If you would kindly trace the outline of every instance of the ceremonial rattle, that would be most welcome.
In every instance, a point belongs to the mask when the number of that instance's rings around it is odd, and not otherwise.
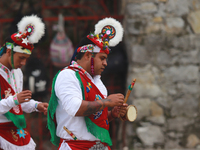
[[[128,121],[133,122],[137,117],[137,110],[136,106],[132,105],[130,105],[127,107],[126,118]],[[127,101],[129,96],[136,81],[136,79],[134,79],[130,85],[129,84],[128,90],[126,94],[126,96],[124,102],[125,104]],[[120,116],[120,112],[119,114],[119,118],[122,120]]]

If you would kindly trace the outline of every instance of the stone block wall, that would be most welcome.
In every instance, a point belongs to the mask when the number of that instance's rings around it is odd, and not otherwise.
[[[138,112],[137,120],[133,123],[127,122],[126,126],[126,137],[129,149],[140,149],[144,148],[163,149],[200,149],[200,114],[199,110],[200,86],[199,84],[200,76],[200,5],[200,0],[122,0],[122,12],[124,15],[124,20],[123,24],[125,31],[125,35],[124,40],[128,56],[129,63],[127,87],[133,78],[137,80],[127,103],[136,105]]]

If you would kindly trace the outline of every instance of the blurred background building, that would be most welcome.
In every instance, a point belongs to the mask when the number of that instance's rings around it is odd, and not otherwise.
[[[24,88],[33,90],[33,99],[49,102],[52,80],[56,72],[68,64],[69,58],[76,47],[81,38],[89,33],[94,31],[94,25],[101,19],[105,17],[112,17],[118,20],[123,24],[124,30],[124,39],[120,44],[113,48],[108,60],[108,66],[102,75],[102,79],[108,89],[109,94],[120,92],[125,94],[132,79],[136,77],[136,82],[132,92],[128,100],[128,104],[134,104],[138,110],[138,115],[136,121],[132,122],[123,122],[117,119],[111,123],[110,131],[113,142],[112,150],[169,149],[200,149],[200,129],[199,94],[200,88],[199,84],[200,76],[200,13],[200,0],[42,0],[38,1],[30,0],[0,0],[0,45],[4,44],[4,39],[11,34],[17,31],[16,25],[23,15],[36,14],[42,18],[46,26],[46,30],[45,35],[40,42],[36,45],[32,55],[27,64],[23,69],[25,78]],[[34,114],[26,114],[28,128],[34,140],[37,144],[37,150],[52,150],[57,149],[50,142],[50,136],[46,126],[46,115]]]

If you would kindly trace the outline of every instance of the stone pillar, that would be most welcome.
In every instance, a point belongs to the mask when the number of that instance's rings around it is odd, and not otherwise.
[[[124,41],[126,45],[128,57],[129,65],[127,83],[127,88],[133,78],[137,80],[128,101],[129,104],[134,104],[138,109],[138,116],[136,121],[132,123],[127,122],[127,126],[126,137],[129,149],[137,148],[170,149],[178,149],[191,148],[196,149],[200,147],[200,139],[199,95],[200,88],[199,84],[200,76],[199,72],[200,56],[200,1],[196,0],[125,0],[123,3],[122,12],[124,15],[124,20],[123,24],[125,31]]]

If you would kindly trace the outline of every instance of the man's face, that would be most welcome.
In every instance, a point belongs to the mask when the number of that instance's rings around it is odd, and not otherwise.
[[[104,70],[107,65],[107,60],[106,60],[108,55],[105,53],[97,53],[94,58],[94,71],[95,75],[101,75],[101,74]]]
[[[14,67],[17,69],[18,68],[20,68],[25,65],[27,60],[30,56],[31,55],[16,52],[15,54],[14,52],[13,59],[14,63]]]

